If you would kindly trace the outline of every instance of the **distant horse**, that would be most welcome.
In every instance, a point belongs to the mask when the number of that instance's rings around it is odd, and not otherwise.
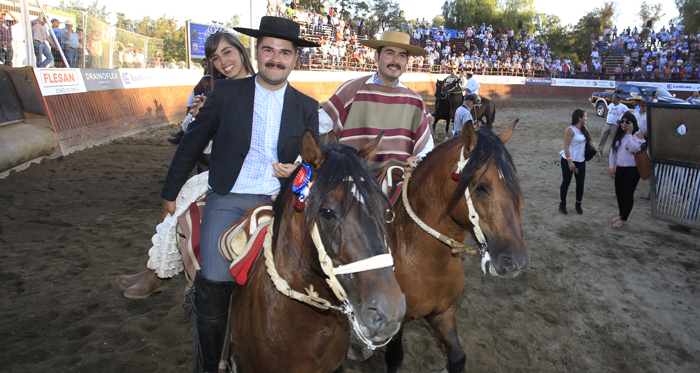
[[[517,173],[510,155],[504,145],[510,139],[518,120],[497,136],[488,129],[474,130],[470,121],[465,125],[460,135],[445,141],[428,154],[405,180],[403,195],[394,205],[395,219],[389,226],[389,235],[396,243],[393,251],[396,278],[405,293],[407,306],[404,323],[424,317],[448,353],[447,373],[464,372],[466,357],[459,343],[453,305],[463,291],[465,276],[461,252],[482,255],[482,269],[494,276],[513,277],[528,266],[530,260],[523,237],[521,225],[522,196]],[[390,341],[385,357],[389,372],[398,372],[403,359],[402,330]],[[461,244],[470,232],[479,246],[475,249]]]
[[[456,83],[449,84],[445,85],[443,80],[436,83],[436,108],[437,106],[437,101],[440,100],[442,105],[448,103],[450,108],[450,119],[454,120],[454,114],[461,104],[462,106],[462,96],[451,92],[455,89]],[[495,106],[491,100],[481,96],[481,104],[475,106],[472,111],[472,115],[475,121],[482,121],[490,130],[494,122],[496,110]],[[438,99],[438,94],[440,95],[440,99]]]
[[[347,353],[350,331],[354,330],[368,344],[383,345],[399,330],[405,311],[405,299],[395,278],[386,238],[386,212],[388,202],[367,164],[376,153],[379,137],[359,151],[345,145],[335,144],[321,148],[308,129],[301,138],[301,154],[304,164],[291,175],[289,180],[304,180],[306,165],[311,169],[310,189],[299,192],[309,195],[305,201],[293,192],[291,181],[283,185],[274,205],[273,234],[269,260],[266,251],[265,262],[257,261],[250,270],[248,283],[235,287],[232,297],[231,322],[232,340],[243,372],[332,372],[339,367]],[[301,298],[308,297],[315,299],[308,304],[284,295],[294,289]],[[278,278],[271,282],[271,268],[275,268]],[[364,268],[351,270],[355,266]]]
[[[456,109],[462,104],[462,99],[461,92],[458,92],[450,94],[444,90],[445,80],[438,80],[436,83],[436,90],[434,94],[435,99],[435,109],[433,127],[433,133],[435,133],[436,125],[440,120],[446,120],[445,130],[449,130],[449,125],[454,119]]]

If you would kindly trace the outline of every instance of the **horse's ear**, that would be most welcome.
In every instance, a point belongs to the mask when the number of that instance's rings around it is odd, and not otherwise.
[[[510,124],[512,125],[510,125],[499,133],[498,136],[504,145],[508,142],[512,135],[514,131],[515,127],[519,121],[519,119],[517,119]]]
[[[473,127],[473,120],[468,120],[470,121],[465,122],[462,129],[461,136],[461,140],[465,149],[467,154],[471,153],[475,148],[477,144],[478,138],[475,131]]]
[[[382,131],[376,138],[371,141],[358,151],[358,156],[363,159],[366,164],[369,165],[374,157],[378,149],[385,132],[386,131]]]
[[[301,156],[304,163],[310,166],[312,170],[316,170],[323,162],[324,158],[320,147],[316,139],[310,129],[307,128],[303,133],[300,140],[300,146]]]

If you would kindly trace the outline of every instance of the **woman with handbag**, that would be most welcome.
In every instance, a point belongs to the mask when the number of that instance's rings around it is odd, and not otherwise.
[[[575,176],[576,182],[576,200],[575,209],[578,214],[582,214],[581,202],[583,194],[586,169],[586,162],[596,156],[599,162],[601,158],[600,152],[593,143],[589,133],[585,124],[587,121],[587,113],[582,109],[577,109],[572,114],[572,120],[571,125],[565,130],[564,145],[564,149],[560,153],[562,157],[561,162],[563,181],[560,187],[560,199],[559,212],[563,214],[567,214],[566,203],[566,198],[568,190],[572,177]]]
[[[611,228],[616,229],[628,229],[627,221],[632,209],[634,202],[634,193],[640,178],[640,174],[638,170],[634,155],[642,149],[642,145],[646,142],[644,138],[644,133],[639,130],[636,118],[632,113],[625,113],[620,120],[618,128],[613,139],[609,162],[610,167],[609,171],[610,177],[615,180],[615,192],[617,199],[619,215],[611,221]]]

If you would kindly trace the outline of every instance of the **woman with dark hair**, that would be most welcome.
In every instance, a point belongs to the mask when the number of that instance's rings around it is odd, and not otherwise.
[[[560,189],[560,199],[559,212],[563,214],[567,214],[566,203],[566,198],[568,190],[572,177],[575,176],[576,182],[576,200],[575,209],[578,214],[582,214],[581,202],[583,194],[586,169],[585,150],[585,144],[589,143],[596,151],[597,162],[601,160],[601,154],[592,141],[586,126],[587,118],[586,112],[582,109],[577,109],[572,114],[571,125],[565,130],[564,145],[564,149],[560,153],[562,157],[561,164],[563,179]]]
[[[211,65],[209,69],[211,75],[204,75],[193,91],[191,100],[188,100],[188,112],[192,117],[196,117],[200,108],[203,104],[205,100],[204,96],[212,91],[213,87],[213,81],[220,79],[238,79],[255,74],[255,73],[247,53],[241,42],[232,34],[228,32],[217,32],[210,35],[205,44],[205,51],[206,59]],[[175,134],[168,141],[177,145],[181,140],[187,130],[188,122],[183,122],[183,127],[181,131]]]
[[[615,190],[619,211],[619,215],[611,221],[611,228],[616,229],[628,229],[627,221],[632,209],[634,202],[634,193],[640,177],[634,157],[634,153],[639,152],[645,142],[644,133],[639,130],[636,118],[632,113],[626,112],[620,120],[618,128],[613,139],[610,155],[610,167],[609,171],[610,177],[615,180]]]
[[[126,275],[118,277],[117,282],[124,290],[125,297],[135,299],[144,299],[154,292],[165,290],[168,286],[170,278],[184,269],[177,245],[176,234],[174,228],[177,224],[178,216],[168,216],[159,226],[164,228],[158,229],[152,240],[155,244],[149,251],[150,259],[148,265],[150,269],[134,275]],[[220,79],[239,79],[255,74],[247,53],[241,42],[233,34],[226,32],[218,32],[210,35],[205,44],[205,51],[206,57],[211,63],[211,76],[204,76],[195,88],[194,99],[190,107],[190,114],[195,117],[205,100],[205,96],[213,90],[213,81]],[[191,200],[190,204],[204,196],[200,191],[206,191],[207,178],[197,175],[190,180],[199,183],[183,189],[178,197],[178,201],[182,199]],[[200,188],[201,184],[205,187]],[[177,139],[178,143],[181,137]]]

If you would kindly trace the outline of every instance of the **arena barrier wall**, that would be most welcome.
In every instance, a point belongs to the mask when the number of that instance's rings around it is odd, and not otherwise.
[[[111,69],[34,69],[47,112],[55,131],[63,155],[141,131],[161,124],[180,121],[186,114],[186,103],[194,85],[198,82],[202,74],[201,70]]]
[[[46,140],[47,133],[30,126],[22,136],[27,147],[39,146],[28,154],[16,157],[0,153],[0,173],[17,165],[33,155],[42,156],[48,154],[63,155],[166,123],[178,122],[185,116],[186,100],[202,74],[201,70],[129,69],[63,69],[3,68],[5,81],[10,83],[15,98],[13,106],[19,101],[25,116],[47,116],[56,142]],[[510,99],[587,100],[592,92],[613,89],[620,82],[608,81],[537,78],[486,75],[476,77],[481,84],[480,95],[491,98]],[[351,79],[370,76],[365,72],[348,72],[302,71],[296,70],[289,76],[291,85],[322,103],[326,100],[345,82]],[[445,78],[446,74],[406,73],[400,79],[427,101],[434,100],[435,82]],[[674,91],[682,98],[689,96],[691,91],[700,89],[700,85],[653,83]],[[0,125],[0,142],[4,136],[14,138],[4,128]],[[30,141],[31,136],[40,137]]]

